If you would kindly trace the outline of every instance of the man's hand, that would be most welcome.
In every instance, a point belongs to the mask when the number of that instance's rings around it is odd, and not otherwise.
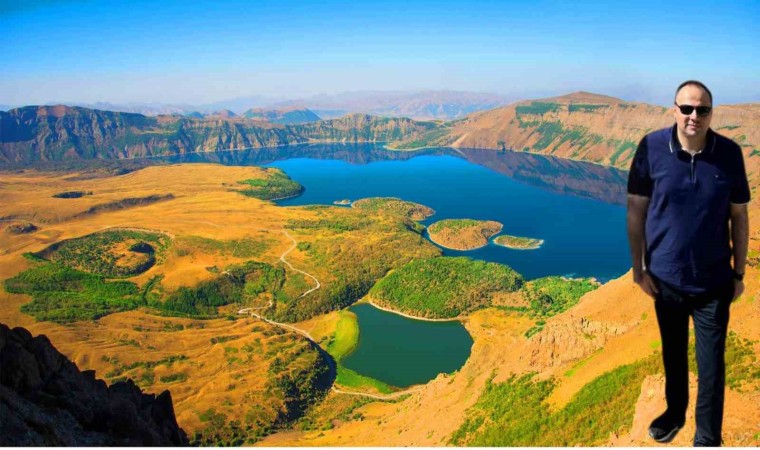
[[[642,272],[639,277],[634,276],[634,281],[646,294],[654,299],[659,292],[651,276],[647,272]]]
[[[732,301],[736,300],[739,296],[741,296],[745,289],[744,282],[740,280],[734,280],[734,292],[733,296]]]

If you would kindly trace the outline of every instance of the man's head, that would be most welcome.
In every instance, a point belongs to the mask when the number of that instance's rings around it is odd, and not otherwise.
[[[684,136],[690,138],[705,137],[712,117],[712,95],[708,88],[701,82],[694,80],[690,80],[681,84],[676,91],[675,98],[674,115],[679,132]]]

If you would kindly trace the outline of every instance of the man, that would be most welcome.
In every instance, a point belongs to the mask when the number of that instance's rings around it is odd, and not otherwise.
[[[750,195],[741,149],[736,143],[712,131],[709,127],[712,116],[713,95],[703,83],[689,79],[676,89],[674,108],[675,126],[648,134],[641,140],[633,160],[629,176],[627,226],[633,262],[633,279],[645,293],[653,298],[662,342],[663,361],[665,370],[667,410],[653,421],[649,429],[650,436],[659,443],[670,442],[684,424],[688,400],[688,364],[689,316],[693,316],[699,381],[696,408],[696,431],[693,442],[695,446],[717,446],[721,445],[725,375],[724,353],[730,303],[742,293],[748,242],[748,204]]]

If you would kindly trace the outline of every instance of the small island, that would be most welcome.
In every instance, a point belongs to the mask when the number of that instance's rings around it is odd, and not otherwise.
[[[522,237],[507,235],[500,235],[493,240],[495,244],[513,249],[522,250],[531,250],[540,248],[545,241],[541,239]]]
[[[335,205],[341,205],[341,206],[345,205],[349,205],[351,204],[351,200],[349,199],[343,199],[341,200],[337,200],[332,203]]]
[[[450,249],[459,250],[473,250],[487,245],[490,237],[500,232],[503,226],[501,223],[494,221],[485,221],[469,219],[446,219],[434,223],[428,227],[428,232],[431,240],[437,244]]]
[[[436,213],[435,211],[427,206],[393,197],[373,197],[355,201],[352,206],[356,208],[371,212],[398,215],[417,221],[426,219]]]

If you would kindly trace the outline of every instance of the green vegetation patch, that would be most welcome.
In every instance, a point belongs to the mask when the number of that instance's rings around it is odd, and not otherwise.
[[[526,333],[527,338],[541,330],[545,323],[544,319],[563,312],[578,303],[581,297],[587,293],[598,288],[598,284],[590,279],[569,279],[557,276],[551,276],[528,281],[522,288],[523,295],[530,304],[529,316],[539,319],[534,327],[530,328]]]
[[[374,378],[362,375],[342,365],[338,365],[337,370],[337,376],[334,382],[342,386],[348,387],[363,391],[370,390],[375,390],[381,393],[386,394],[394,392],[394,388],[387,384]]]
[[[577,112],[594,112],[600,109],[605,109],[610,107],[606,104],[571,104],[567,106],[570,113]]]
[[[326,346],[327,351],[338,363],[356,349],[359,339],[359,328],[356,314],[350,311],[343,310],[339,312],[339,319],[336,328],[335,334]]]
[[[414,220],[423,220],[435,214],[434,210],[426,206],[420,204],[391,197],[374,197],[358,200],[353,202],[352,206],[358,209],[375,213],[399,215]]]
[[[275,168],[266,168],[266,177],[262,179],[250,179],[237,182],[247,186],[246,189],[237,191],[242,194],[263,200],[274,200],[296,196],[301,194],[304,190],[303,186],[293,180],[280,170]]]
[[[286,223],[286,228],[295,229],[319,230],[330,231],[336,233],[341,233],[360,230],[368,227],[373,223],[372,219],[367,218],[345,217],[332,217],[328,218],[323,218],[315,220],[301,219],[291,219]]]
[[[732,130],[740,128],[740,126],[738,125],[726,125],[718,128],[715,130]]]
[[[611,433],[623,431],[631,426],[635,406],[644,378],[660,370],[660,355],[656,354],[636,363],[619,367],[596,378],[582,388],[563,409],[551,413],[546,401],[554,388],[554,380],[535,381],[533,375],[513,376],[505,382],[494,385],[490,379],[476,404],[467,411],[465,421],[449,440],[451,445],[524,447],[531,446],[555,447],[603,445]]]
[[[91,191],[67,191],[54,194],[52,197],[65,199],[80,198],[84,196],[91,195],[94,193]]]
[[[560,103],[542,102],[537,102],[533,101],[530,105],[520,105],[515,108],[516,114],[519,120],[519,115],[542,115],[547,113],[552,112],[558,111],[561,107]]]
[[[151,301],[148,305],[162,311],[192,317],[212,317],[217,315],[216,307],[237,303],[244,305],[249,304],[261,294],[268,293],[273,295],[282,288],[285,280],[285,269],[281,267],[274,267],[266,263],[253,261],[249,261],[243,264],[230,266],[218,277],[212,280],[204,281],[193,287],[182,286],[172,293],[163,301]]]
[[[450,130],[447,128],[439,128],[427,132],[421,135],[419,138],[399,143],[395,143],[389,147],[400,150],[407,150],[443,146],[450,144],[452,142],[452,138],[449,134]]]
[[[734,331],[729,331],[726,342],[725,360],[726,368],[726,385],[731,388],[740,392],[752,392],[760,389],[760,363],[758,363],[756,354],[754,349],[758,342],[738,336]],[[692,339],[689,346],[691,369],[697,375],[696,364],[696,356],[694,352],[694,343]]]
[[[491,294],[498,291],[517,291],[523,284],[522,276],[506,265],[475,260],[465,257],[441,257],[415,260],[389,274],[381,280],[368,293],[381,304],[412,315],[433,318],[451,318],[466,314],[489,305]]]
[[[133,283],[125,281],[108,281],[101,275],[92,274],[51,262],[41,262],[5,281],[5,290],[10,293],[32,295],[32,301],[21,306],[21,311],[32,316],[39,321],[50,321],[58,323],[67,323],[82,320],[94,320],[112,313],[136,309],[141,303],[138,287]]]
[[[169,383],[182,382],[187,380],[187,374],[181,372],[179,373],[175,373],[159,377],[160,382],[165,383]]]
[[[48,259],[58,264],[90,273],[112,278],[119,277],[130,277],[143,273],[152,267],[169,243],[169,238],[164,234],[145,231],[123,230],[108,230],[77,238],[65,240],[52,245],[37,255],[42,258]]]
[[[519,249],[538,249],[542,245],[544,241],[540,239],[522,237],[507,235],[502,235],[494,238],[494,243],[502,246]]]
[[[188,357],[184,355],[171,355],[155,361],[138,361],[127,364],[122,363],[117,356],[105,357],[103,359],[116,367],[105,374],[105,378],[110,379],[114,379],[137,369],[144,369],[144,371],[151,371],[156,367],[163,366],[171,368],[175,362],[180,362],[188,360]]]
[[[430,233],[439,233],[447,229],[454,231],[459,231],[463,229],[480,225],[482,221],[471,219],[445,219],[434,223],[427,228]]]
[[[619,141],[612,139],[607,142],[614,147],[614,151],[610,157],[610,164],[615,165],[618,161],[618,160],[622,155],[627,154],[626,158],[620,161],[621,163],[630,160],[633,156],[634,153],[637,148],[637,143],[630,140]]]

